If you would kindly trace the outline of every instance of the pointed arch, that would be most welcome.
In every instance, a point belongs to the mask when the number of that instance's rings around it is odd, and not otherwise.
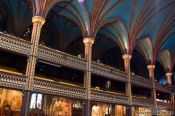
[[[143,56],[147,63],[148,64],[152,63],[151,64],[153,63],[153,47],[152,42],[149,36],[141,39],[140,39],[136,42],[136,46],[135,47],[138,52]]]
[[[159,61],[163,67],[166,73],[167,72],[171,72],[172,70],[172,64],[171,66],[172,62],[171,63],[172,59],[171,61],[171,55],[169,50],[167,49],[163,49],[165,50],[162,50],[158,53],[157,58],[158,62]]]
[[[118,45],[124,55],[128,50],[128,33],[127,29],[125,25],[121,19],[122,18],[111,19],[113,18],[109,19],[108,19],[104,21],[104,22],[100,24],[98,28],[99,30],[99,31],[95,33],[99,33],[108,37],[114,42]]]

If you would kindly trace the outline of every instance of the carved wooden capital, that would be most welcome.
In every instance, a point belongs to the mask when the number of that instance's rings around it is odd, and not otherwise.
[[[33,24],[34,23],[38,23],[42,25],[45,23],[45,19],[43,17],[39,16],[33,16],[32,19]]]
[[[166,75],[167,76],[172,76],[172,73],[171,72],[167,72]]]
[[[91,44],[92,45],[94,43],[94,39],[92,38],[84,38],[83,41],[84,44]]]
[[[154,69],[155,67],[156,66],[151,64],[146,67],[149,69]]]
[[[129,54],[125,54],[122,56],[124,60],[130,60],[132,57],[133,56]]]

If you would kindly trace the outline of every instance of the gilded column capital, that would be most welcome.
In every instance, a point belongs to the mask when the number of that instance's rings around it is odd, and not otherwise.
[[[33,16],[32,19],[33,24],[34,23],[38,23],[42,25],[45,23],[45,18],[44,18],[40,16]]]
[[[167,72],[166,75],[167,76],[172,76],[172,73],[171,72]]]
[[[148,67],[146,68],[150,69],[154,69],[155,67],[155,65],[151,64],[146,66]]]
[[[152,79],[154,82],[154,73],[155,65],[151,64],[150,64],[146,66],[148,67],[147,68],[149,72],[149,76],[151,80]]]
[[[172,85],[172,73],[171,72],[167,72],[166,74],[167,80],[169,85]]]
[[[129,61],[132,57],[133,56],[129,54],[125,54],[121,57],[123,57],[123,59],[128,59]]]
[[[91,44],[92,45],[94,43],[94,39],[92,38],[84,38],[83,41],[84,44]]]

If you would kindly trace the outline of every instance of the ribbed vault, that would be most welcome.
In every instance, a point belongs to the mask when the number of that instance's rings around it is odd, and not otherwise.
[[[99,60],[104,63],[109,65],[114,64],[114,66],[122,70],[123,68],[120,63],[117,66],[117,61],[123,62],[121,56],[126,53],[133,55],[133,59],[132,68],[135,73],[147,77],[146,72],[142,72],[139,67],[145,67],[144,70],[146,70],[146,65],[153,64],[161,68],[156,69],[156,72],[163,72],[164,73],[174,71],[175,42],[173,38],[175,37],[175,0],[104,0],[85,0],[81,2],[78,0],[11,0],[0,0],[0,30],[25,39],[30,40],[32,26],[31,17],[34,16],[41,16],[45,18],[46,22],[42,29],[40,44],[65,52],[75,55],[79,55],[83,56],[83,43],[82,41],[84,37],[90,37],[96,40],[93,47],[93,60]],[[133,67],[136,63],[139,63],[138,69]],[[161,81],[162,75],[161,75],[156,79]]]

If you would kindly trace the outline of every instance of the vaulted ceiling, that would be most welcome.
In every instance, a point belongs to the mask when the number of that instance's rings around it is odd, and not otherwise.
[[[46,22],[42,29],[40,43],[49,47],[76,55],[83,54],[83,44],[82,39],[85,37],[91,37],[95,39],[95,43],[93,47],[93,59],[95,60],[100,59],[108,64],[114,64],[117,68],[117,60],[123,60],[117,57],[126,53],[133,54],[133,58],[140,59],[142,60],[133,60],[134,64],[142,63],[146,66],[148,64],[156,64],[162,67],[158,72],[162,71],[162,69],[166,72],[173,71],[174,63],[175,49],[175,0],[0,0],[0,30],[28,40],[30,40],[30,38],[32,27],[31,17],[37,15],[46,18]],[[133,70],[140,73],[142,70],[133,67]],[[157,80],[161,80],[160,76]],[[122,69],[118,64],[119,68]]]

